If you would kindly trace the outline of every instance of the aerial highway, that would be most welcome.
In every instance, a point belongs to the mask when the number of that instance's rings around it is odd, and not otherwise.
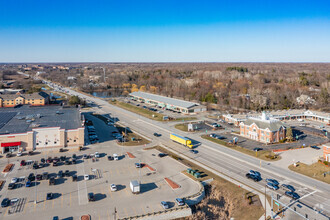
[[[201,138],[199,134],[182,132],[174,128],[173,123],[160,122],[152,120],[110,104],[104,100],[86,95],[68,88],[64,89],[71,95],[76,95],[87,100],[93,101],[98,107],[98,112],[105,114],[110,114],[114,117],[119,118],[120,123],[152,139],[154,143],[161,143],[172,148],[178,152],[206,165],[248,186],[261,192],[265,191],[265,181],[256,182],[246,179],[245,174],[252,169],[260,172],[263,179],[270,178],[276,179],[282,184],[289,184],[294,186],[301,197],[300,202],[308,206],[317,210],[322,210],[325,216],[330,216],[330,188],[329,184],[304,176],[289,170],[274,165],[270,162],[262,161],[258,159],[220,145]],[[192,154],[189,149],[175,143],[170,140],[170,133],[174,133],[191,138],[201,144],[198,148],[198,154]],[[153,136],[154,131],[163,135],[159,137]],[[46,82],[49,86],[54,87],[51,82]],[[284,191],[280,191],[279,194],[284,194]]]

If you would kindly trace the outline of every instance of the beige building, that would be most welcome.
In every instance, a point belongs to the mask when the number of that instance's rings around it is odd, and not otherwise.
[[[78,108],[65,108],[58,106],[31,107],[27,106],[23,106],[20,108],[14,108],[9,111],[8,109],[0,109],[0,137],[1,151],[2,153],[19,151],[26,151],[58,147],[84,146],[84,130],[82,118]]]
[[[0,94],[0,107],[14,107],[20,105],[24,105],[41,106],[45,105],[49,103],[49,98],[48,94],[44,92],[29,94],[22,94],[18,92],[19,93],[13,94]]]

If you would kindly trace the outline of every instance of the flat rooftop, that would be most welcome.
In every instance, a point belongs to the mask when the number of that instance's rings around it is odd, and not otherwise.
[[[133,92],[129,94],[132,96],[141,98],[155,101],[160,102],[166,104],[172,105],[177,107],[186,108],[191,108],[195,106],[199,106],[199,104],[198,103],[190,102],[182,100],[176,99],[154,94],[142,92]]]
[[[76,129],[82,127],[80,115],[78,108],[71,107],[53,106],[32,106],[24,105],[19,107],[11,108],[0,108],[0,134],[23,133],[30,131],[34,128],[51,127],[59,127],[62,129]]]

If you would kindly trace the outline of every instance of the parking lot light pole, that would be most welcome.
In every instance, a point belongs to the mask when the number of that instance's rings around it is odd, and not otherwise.
[[[36,175],[36,170],[35,172],[35,204],[37,204],[37,183],[36,180],[37,182]]]

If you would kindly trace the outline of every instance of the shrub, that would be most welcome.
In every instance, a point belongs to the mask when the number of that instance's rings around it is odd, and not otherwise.
[[[324,164],[327,165],[329,164],[328,161],[324,161]]]

